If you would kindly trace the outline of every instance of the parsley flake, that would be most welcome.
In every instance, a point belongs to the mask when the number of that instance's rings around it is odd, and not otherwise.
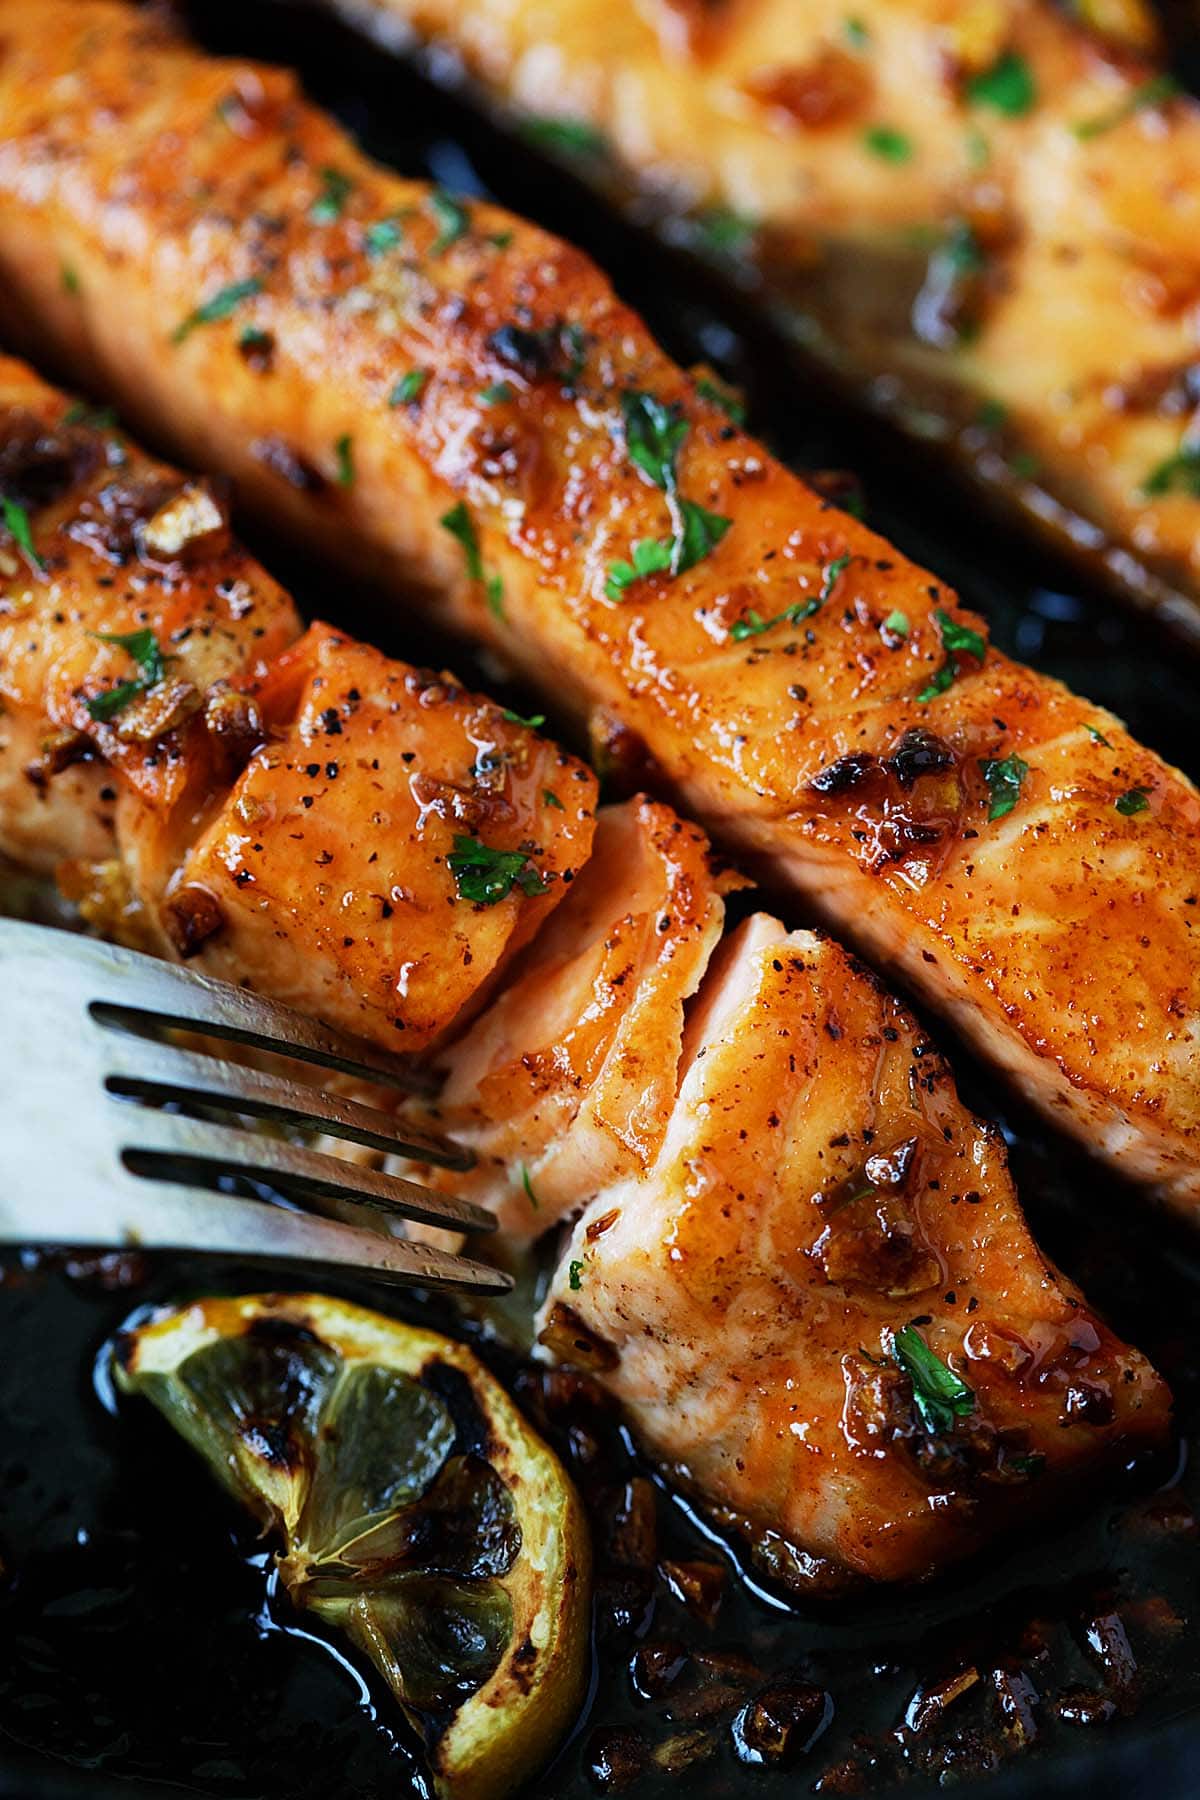
[[[1164,73],[1151,78],[1135,87],[1123,100],[1106,112],[1091,119],[1078,122],[1073,128],[1076,137],[1086,141],[1105,133],[1141,111],[1160,107],[1179,95],[1182,91],[1180,84],[1172,74]]]
[[[883,628],[894,636],[904,639],[908,637],[911,628],[908,616],[903,610],[896,609],[889,613],[883,622]]]
[[[478,398],[481,403],[488,406],[499,404],[504,404],[512,400],[515,391],[507,380],[491,384],[479,392]]]
[[[522,1161],[519,1165],[522,1187],[531,1205],[535,1211],[540,1209],[540,1203],[534,1191],[530,1175],[526,1164]]]
[[[244,280],[232,283],[219,290],[177,325],[172,333],[171,340],[174,344],[182,343],[196,328],[228,319],[243,301],[253,297],[262,291],[263,283],[258,277],[251,277]]]
[[[721,409],[731,419],[739,425],[744,423],[746,415],[745,405],[738,394],[709,377],[701,377],[696,383],[697,392]]]
[[[987,655],[987,640],[972,628],[962,625],[943,609],[938,609],[934,615],[946,655],[941,667],[917,696],[918,703],[924,704],[947,690],[957,678],[959,670],[956,658],[960,653],[972,656],[982,663]]]
[[[392,388],[388,400],[389,406],[393,408],[414,403],[419,399],[429,378],[429,371],[422,368],[414,368],[406,373]]]
[[[502,715],[507,722],[533,730],[537,730],[546,724],[546,715],[538,713],[526,717],[511,709],[504,708]]]
[[[403,241],[403,225],[399,216],[394,216],[374,222],[367,226],[364,236],[365,247],[369,258],[376,259],[398,247]]]
[[[352,436],[347,433],[338,438],[335,448],[337,463],[336,478],[339,485],[348,489],[354,485],[356,473],[354,464]]]
[[[578,1259],[572,1259],[569,1264],[568,1271],[568,1278],[569,1288],[573,1291],[579,1291],[582,1286],[582,1278],[583,1262]]]
[[[431,248],[431,254],[437,257],[467,233],[470,222],[468,211],[462,204],[442,189],[435,189],[429,198],[429,204],[439,228],[439,233]]]
[[[1031,69],[1025,58],[1013,51],[1007,51],[990,66],[973,77],[967,85],[968,98],[973,104],[988,106],[1010,117],[1019,117],[1029,112],[1037,100],[1036,83]]]
[[[1112,747],[1110,742],[1097,727],[1088,722],[1085,727],[1091,737],[1095,742],[1103,747],[1108,748]]]
[[[700,246],[712,254],[728,257],[747,253],[758,228],[753,220],[728,208],[715,207],[704,210],[694,218],[693,227]]]
[[[0,498],[0,508],[5,526],[13,539],[28,560],[38,572],[44,572],[46,565],[34,546],[27,510],[22,504],[6,495]]]
[[[1123,816],[1134,816],[1149,809],[1149,789],[1139,786],[1135,786],[1119,796],[1115,802],[1116,811]]]
[[[979,766],[992,798],[988,815],[989,821],[995,821],[1010,814],[1016,806],[1029,766],[1019,755],[1014,753],[1002,759],[980,759]]]
[[[649,481],[667,495],[677,527],[671,539],[639,539],[632,548],[630,561],[618,561],[609,566],[605,587],[606,598],[620,601],[634,581],[651,574],[669,572],[672,576],[691,568],[711,554],[729,530],[733,521],[677,493],[677,458],[690,426],[678,406],[665,404],[649,393],[627,389],[621,397],[626,449],[630,459]]]
[[[521,135],[534,146],[575,158],[597,158],[608,152],[608,142],[603,132],[588,122],[580,119],[535,116],[525,119],[521,125]]]
[[[542,802],[549,808],[556,810],[565,810],[564,804],[554,790],[549,788],[542,788]]]
[[[453,852],[447,857],[447,864],[454,875],[459,897],[477,904],[492,905],[508,897],[515,885],[528,898],[549,892],[549,885],[542,877],[524,850],[506,851],[490,847],[474,836],[455,835]]]
[[[1143,484],[1143,492],[1149,496],[1161,496],[1173,492],[1181,492],[1191,497],[1200,498],[1200,444],[1184,445],[1179,452],[1163,461],[1152,471]]]
[[[138,695],[154,687],[165,678],[165,660],[154,632],[147,627],[128,633],[88,633],[95,640],[124,650],[139,666],[142,672],[138,678],[121,682],[110,689],[94,696],[86,702],[87,711],[93,720],[105,722],[113,718]]]
[[[336,222],[342,215],[354,187],[352,179],[337,168],[327,166],[321,170],[322,189],[309,210],[309,217],[315,223],[323,224]]]
[[[488,575],[484,568],[476,528],[465,502],[460,502],[440,517],[439,523],[457,539],[463,548],[468,573],[471,579],[482,583],[490,610],[499,618],[503,618],[503,583],[497,574]]]
[[[925,1427],[930,1433],[943,1434],[952,1431],[958,1419],[970,1416],[975,1411],[975,1398],[972,1391],[949,1366],[928,1346],[915,1327],[909,1324],[891,1337],[891,1356],[912,1384],[914,1403]]]
[[[914,142],[907,134],[886,125],[877,125],[866,130],[863,139],[866,148],[876,157],[894,164],[903,164],[911,161],[914,154]]]

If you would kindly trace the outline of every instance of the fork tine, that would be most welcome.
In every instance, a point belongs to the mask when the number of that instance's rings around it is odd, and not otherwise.
[[[221,1254],[272,1265],[284,1261],[368,1271],[381,1278],[401,1283],[497,1294],[511,1290],[512,1277],[487,1265],[423,1244],[288,1210],[268,1203],[184,1186],[153,1186],[130,1180],[123,1188],[102,1233],[97,1234],[95,1206],[69,1198],[58,1213],[52,1208],[42,1221],[37,1241],[191,1253]],[[27,1242],[19,1205],[11,1219],[8,1196],[0,1189],[0,1241]]]
[[[366,1043],[353,1040],[281,1004],[240,988],[132,951],[105,945],[102,958],[95,958],[97,997],[89,1003],[88,1012],[97,1022],[119,1030],[192,1029],[254,1049],[335,1069],[369,1082],[380,1082],[408,1091],[427,1091],[433,1084],[423,1071]]]
[[[125,1129],[120,1132],[122,1160],[131,1173],[177,1181],[181,1178],[197,1185],[234,1173],[277,1189],[284,1194],[354,1203],[375,1212],[394,1215],[455,1231],[489,1231],[495,1229],[495,1216],[470,1202],[434,1193],[406,1179],[310,1149],[237,1128],[128,1105]]]
[[[104,1082],[108,1091],[122,1096],[221,1107],[277,1122],[322,1128],[331,1134],[390,1155],[401,1156],[462,1172],[474,1167],[474,1153],[440,1136],[410,1129],[396,1114],[299,1082],[155,1040],[125,1037],[113,1051],[113,1069]]]

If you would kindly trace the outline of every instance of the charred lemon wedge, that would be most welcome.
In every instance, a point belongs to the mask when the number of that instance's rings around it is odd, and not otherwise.
[[[449,1800],[499,1800],[535,1771],[573,1719],[582,1700],[588,1635],[588,1538],[580,1503],[560,1465],[470,1350],[441,1336],[327,1297],[292,1295],[200,1300],[160,1315],[118,1339],[116,1362],[121,1387],[150,1399],[229,1487],[281,1540],[276,1562],[291,1599],[352,1639],[380,1671],[423,1741],[437,1790]]]

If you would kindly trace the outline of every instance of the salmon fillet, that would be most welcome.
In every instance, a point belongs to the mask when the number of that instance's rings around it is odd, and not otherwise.
[[[1200,796],[1183,776],[1131,740],[1119,721],[990,648],[984,626],[932,577],[808,490],[671,365],[583,255],[493,207],[471,205],[374,167],[280,72],[204,56],[116,0],[4,0],[0,8],[0,307],[9,321],[179,444],[193,462],[232,474],[248,505],[409,598],[422,592],[439,619],[490,643],[711,831],[934,1006],[1050,1117],[1191,1217],[1200,1201]]]
[[[782,1144],[771,1108],[787,1103],[788,1160],[812,1187],[774,1181],[756,1200],[792,1251],[787,1303],[795,1319],[785,1353],[764,1316],[762,1376],[746,1407],[766,1422],[793,1403],[832,1446],[826,1388],[806,1375],[811,1350],[859,1358],[859,1342],[878,1343],[887,1416],[869,1442],[844,1437],[844,1495],[916,1510],[921,1491],[978,1522],[940,1539],[952,1558],[1004,1521],[997,1483],[1022,1515],[1061,1492],[1061,1478],[1162,1441],[1169,1427],[1169,1395],[1141,1356],[1116,1341],[1031,1246],[999,1144],[957,1102],[950,1077],[904,1017],[842,953],[805,937],[805,965],[826,975],[761,999],[745,978],[744,935],[718,950],[730,877],[713,868],[704,834],[648,799],[603,811],[592,844],[594,777],[526,726],[441,677],[411,669],[318,623],[302,635],[289,600],[232,540],[214,492],[167,469],[9,359],[0,359],[0,698],[0,846],[16,857],[87,853],[66,875],[96,925],[254,986],[390,1047],[430,1047],[446,1079],[439,1115],[478,1147],[480,1164],[460,1185],[493,1205],[513,1238],[527,1240],[590,1206],[582,1232],[622,1254],[590,1269],[586,1301],[570,1258],[558,1285],[580,1313],[549,1318],[545,1336],[565,1354],[609,1361],[603,1378],[623,1392],[625,1363],[607,1315],[582,1320],[608,1287],[625,1320],[635,1282],[645,1342],[659,1344],[663,1389],[678,1392],[698,1355],[682,1324],[672,1251],[681,1154],[703,1170],[710,1151],[676,1144],[710,1108],[691,1075],[719,1047],[713,1021],[745,1001],[722,1041],[725,1127],[769,1165]],[[723,1400],[754,1346],[760,1277],[748,1260],[746,1306],[735,1323],[708,1312],[703,1371],[713,1402],[687,1406],[700,1493],[762,1547],[796,1545],[770,1563],[787,1580],[899,1579],[927,1574],[941,1559],[938,1532],[913,1528],[904,1547],[852,1542],[844,1520],[791,1504],[779,1483],[762,1495],[722,1465],[729,1427]],[[713,1291],[738,1287],[720,1238],[745,1201],[737,1161],[718,1160],[682,1201],[710,1238]],[[980,1345],[996,1340],[1013,1380],[965,1395]],[[929,1380],[958,1396],[927,1431],[915,1421]],[[815,1304],[805,1298],[799,1249],[823,1228],[811,1280],[833,1284]],[[645,1408],[634,1413],[651,1447],[676,1460],[679,1444]],[[644,1279],[644,1253],[659,1241],[668,1266],[660,1284]],[[629,1358],[632,1400],[650,1372],[644,1349]],[[763,1032],[783,1051],[788,1071],[758,1061]],[[752,943],[794,942],[760,920]],[[915,1346],[928,1314],[937,1348]]]
[[[716,6],[697,0],[564,0],[342,0],[337,9],[389,41],[435,43],[439,73],[462,66],[502,116],[634,213],[752,289],[803,350],[924,441],[940,436],[964,471],[1070,552],[1084,555],[1128,594],[1200,642],[1200,401],[1195,310],[1200,294],[1200,108],[1167,74],[1145,6],[1058,6],[1051,0],[878,0],[848,8],[839,0],[761,0]]]
[[[212,490],[152,461],[96,415],[44,385],[13,358],[0,358],[0,496],[7,524],[0,559],[0,851],[23,866],[54,872],[97,924],[160,954],[192,956],[206,972],[257,987],[392,1051],[422,1050],[483,998],[494,975],[536,932],[588,856],[594,827],[595,778],[582,764],[446,676],[410,668],[319,624],[301,631],[290,597],[232,540],[222,503]]]

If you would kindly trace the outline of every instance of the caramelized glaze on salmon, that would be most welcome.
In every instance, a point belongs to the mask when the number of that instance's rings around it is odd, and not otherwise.
[[[749,1536],[770,1570],[794,1584],[918,1578],[1061,1493],[1066,1478],[1162,1440],[1169,1426],[1167,1391],[1138,1354],[1118,1344],[1031,1246],[998,1142],[961,1108],[947,1072],[900,1008],[832,946],[758,918],[718,950],[729,877],[713,869],[704,835],[648,799],[603,812],[591,856],[593,779],[587,770],[490,704],[318,625],[302,636],[288,600],[229,538],[221,506],[6,360],[0,363],[0,493],[8,526],[0,603],[0,844],[22,859],[99,853],[69,873],[96,924],[178,953],[392,1047],[441,1043],[446,1087],[439,1117],[478,1147],[481,1165],[463,1183],[495,1207],[512,1238],[527,1238],[582,1212],[544,1324],[548,1344],[600,1367],[654,1452],[673,1462],[715,1513]],[[96,538],[93,522],[120,510],[122,536]],[[930,1378],[955,1396],[930,1415]],[[165,532],[182,508],[204,530]]]
[[[1191,1216],[1200,1200],[1200,797],[1184,777],[1131,740],[1118,721],[996,652],[950,592],[863,526],[826,505],[686,381],[582,254],[493,208],[466,204],[376,168],[279,72],[203,56],[118,0],[2,0],[0,69],[0,308],[18,325],[180,443],[194,461],[234,474],[247,504],[409,595],[423,588],[442,618],[492,643],[567,709],[638,751],[644,769],[729,847],[760,864],[954,1023],[1046,1113]]]
[[[223,506],[211,490],[149,460],[107,422],[46,387],[13,359],[0,359],[0,491],[8,523],[0,563],[0,850],[26,867],[63,870],[63,884],[99,922],[165,953],[194,956],[206,971],[256,986],[391,1050],[421,1050],[482,997],[493,975],[536,931],[589,855],[596,780],[580,763],[446,676],[396,663],[320,624],[303,635],[290,599],[231,538]]]

